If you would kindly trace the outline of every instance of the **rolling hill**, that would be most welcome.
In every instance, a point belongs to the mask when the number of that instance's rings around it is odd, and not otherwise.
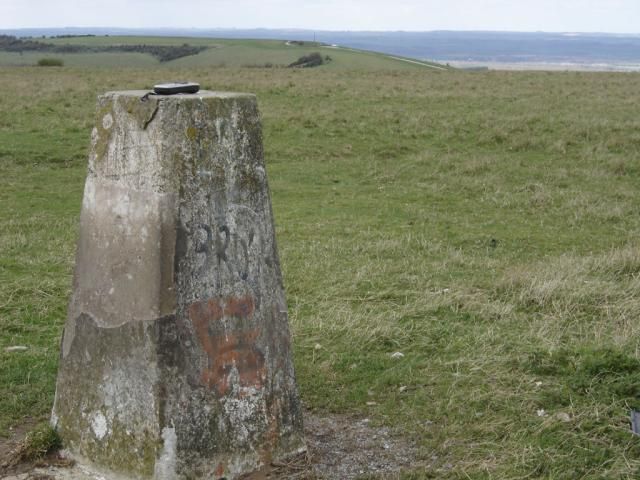
[[[70,36],[19,40],[9,48],[0,43],[0,66],[25,66],[37,64],[39,59],[55,57],[61,59],[67,67],[146,67],[159,65],[182,68],[213,67],[286,67],[301,57],[314,52],[320,53],[327,61],[320,68],[336,70],[360,69],[365,70],[428,69],[441,70],[449,68],[439,64],[363,50],[359,50],[312,42],[277,40],[213,39],[206,38],[114,36]],[[178,54],[170,52],[178,49]],[[180,55],[180,50],[184,50],[184,55]]]

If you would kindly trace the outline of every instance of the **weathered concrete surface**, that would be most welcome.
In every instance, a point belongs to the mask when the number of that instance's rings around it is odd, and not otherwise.
[[[83,464],[129,478],[179,479],[184,478],[231,479],[304,448],[301,413],[291,358],[288,322],[263,157],[260,120],[254,95],[204,92],[193,95],[153,96],[141,102],[142,92],[111,92],[99,97],[84,195],[72,298],[64,333],[52,424],[58,429],[67,450]]]

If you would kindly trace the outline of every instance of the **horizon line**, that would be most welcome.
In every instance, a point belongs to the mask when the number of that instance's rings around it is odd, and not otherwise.
[[[104,26],[73,26],[55,27],[0,27],[0,31],[41,30],[118,30],[141,31],[155,30],[198,31],[204,32],[211,31],[254,31],[258,30],[265,31],[317,32],[338,33],[513,33],[536,34],[610,35],[633,36],[640,36],[640,32],[636,33],[626,32],[586,31],[577,31],[573,30],[559,31],[535,30],[497,30],[475,29],[442,29],[426,30],[396,29],[382,30],[372,29],[368,30],[330,29],[321,29],[294,27],[174,27],[163,26],[157,27],[126,27]]]

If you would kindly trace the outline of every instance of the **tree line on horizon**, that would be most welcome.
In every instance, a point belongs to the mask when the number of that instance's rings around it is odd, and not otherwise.
[[[87,45],[65,44],[60,45],[29,39],[21,39],[14,36],[6,35],[0,35],[0,50],[4,51],[21,53],[26,52],[39,52],[57,54],[90,53],[116,52],[137,53],[142,53],[152,55],[161,62],[166,62],[183,57],[198,54],[209,47],[204,46],[195,46],[185,43],[181,45],[153,45],[139,44],[117,45]]]

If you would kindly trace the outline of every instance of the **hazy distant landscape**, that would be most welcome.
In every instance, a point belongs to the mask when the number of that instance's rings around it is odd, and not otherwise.
[[[424,60],[432,60],[459,66],[485,65],[497,69],[568,69],[639,71],[640,67],[640,35],[618,35],[599,33],[565,33],[473,32],[436,31],[430,32],[355,32],[267,29],[244,30],[240,29],[171,29],[59,28],[55,29],[26,29],[0,30],[0,34],[35,37],[84,34],[107,35],[173,36],[239,39],[272,39],[314,41]]]

